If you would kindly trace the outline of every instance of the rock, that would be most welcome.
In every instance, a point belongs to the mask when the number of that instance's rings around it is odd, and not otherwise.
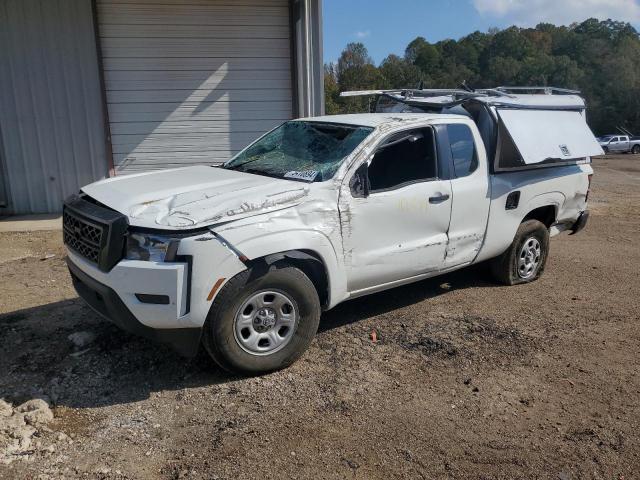
[[[3,413],[0,417],[0,464],[9,464],[16,459],[29,457],[33,453],[34,447],[37,449],[41,447],[40,442],[34,442],[33,438],[37,431],[34,424],[43,424],[53,419],[53,414],[44,400],[37,399],[26,402],[15,409],[11,408],[11,405],[3,401],[1,405]]]
[[[10,433],[10,432],[19,430],[26,425],[25,419],[24,419],[23,415],[17,414],[10,417],[3,418],[2,422],[0,424],[0,429]]]
[[[83,348],[94,342],[96,337],[94,333],[86,331],[81,331],[83,332],[78,332],[71,334],[67,337],[74,345],[75,347],[79,348]]]
[[[12,405],[6,402],[2,399],[0,399],[0,417],[8,417],[12,415],[13,411]]]
[[[16,412],[23,413],[23,417],[25,422],[30,425],[36,425],[40,424],[44,425],[54,419],[54,416],[48,404],[43,399],[34,399],[26,402],[16,408]]]

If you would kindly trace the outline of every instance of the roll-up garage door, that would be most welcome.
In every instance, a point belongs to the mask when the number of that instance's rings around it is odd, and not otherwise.
[[[197,164],[214,164],[223,162],[260,135],[292,116],[292,93],[290,39],[290,14],[287,0],[97,0],[97,10],[114,165],[117,174]]]

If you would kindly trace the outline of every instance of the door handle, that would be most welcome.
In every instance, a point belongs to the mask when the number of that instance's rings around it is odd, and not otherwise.
[[[429,203],[433,204],[437,204],[442,203],[446,201],[450,198],[450,194],[446,194],[442,195],[429,197]]]

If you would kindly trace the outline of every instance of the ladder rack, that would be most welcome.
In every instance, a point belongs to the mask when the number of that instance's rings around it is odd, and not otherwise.
[[[511,87],[505,86],[500,86],[495,88],[495,90],[506,92],[516,92],[520,93],[527,92],[540,92],[544,94],[550,95],[557,94],[571,95],[572,94],[576,95],[580,95],[581,91],[569,89],[550,86],[515,86]]]
[[[419,97],[452,96],[461,99],[488,96],[503,96],[510,97],[510,94],[522,94],[531,93],[551,95],[580,95],[581,91],[549,86],[500,86],[493,88],[473,90],[457,89],[398,89],[349,91],[341,92],[340,97],[349,97],[375,95],[382,95],[401,96],[406,98]]]

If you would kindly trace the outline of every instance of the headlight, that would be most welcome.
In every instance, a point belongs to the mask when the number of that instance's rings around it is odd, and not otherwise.
[[[139,260],[159,262],[174,261],[177,250],[179,239],[151,233],[130,232],[127,237],[126,258],[132,260]]]

